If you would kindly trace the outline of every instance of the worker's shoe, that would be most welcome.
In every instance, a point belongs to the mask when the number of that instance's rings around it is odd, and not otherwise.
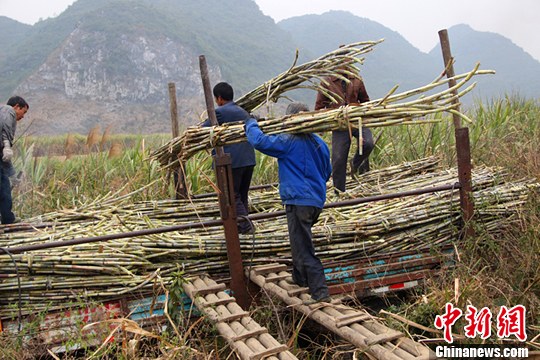
[[[238,233],[241,234],[253,234],[254,230],[250,224],[249,224],[242,226],[238,226]]]
[[[349,162],[350,166],[350,175],[352,178],[356,177],[354,176],[359,174],[358,173],[359,167],[355,165],[355,163],[353,159],[352,158]]]
[[[330,296],[327,296],[320,299],[315,299],[311,298],[309,299],[303,300],[303,305],[305,305],[307,306],[316,304],[321,303],[331,303],[332,300]]]

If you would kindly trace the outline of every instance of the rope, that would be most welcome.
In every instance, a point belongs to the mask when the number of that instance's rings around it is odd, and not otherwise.
[[[251,270],[253,262],[255,250],[255,231],[256,229],[252,220],[250,219],[245,215],[238,215],[237,218],[243,219],[243,220],[248,222],[249,223],[251,228],[252,244],[252,250],[250,258],[250,263],[248,269],[248,274],[251,274]]]
[[[358,117],[358,134],[359,132],[358,141],[358,151],[359,155],[363,155],[363,143],[362,124],[362,117]]]

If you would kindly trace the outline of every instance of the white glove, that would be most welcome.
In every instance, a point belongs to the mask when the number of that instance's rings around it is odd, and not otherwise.
[[[9,141],[5,140],[4,141],[4,145],[2,155],[2,161],[5,162],[10,162],[13,157],[13,151],[11,148]]]

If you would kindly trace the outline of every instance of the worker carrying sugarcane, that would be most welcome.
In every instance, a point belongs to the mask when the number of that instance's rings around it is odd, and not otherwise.
[[[336,102],[328,97],[322,91],[318,91],[315,106],[315,110],[328,109],[334,109],[348,105],[362,103],[370,101],[363,81],[358,74],[355,76],[349,72],[350,68],[343,67],[344,72],[341,72],[342,77],[330,76],[323,79],[320,85],[331,93],[337,95]],[[343,192],[346,186],[346,177],[347,163],[351,140],[349,130],[337,130],[332,132],[332,178],[334,187]],[[362,127],[362,146],[358,145],[350,164],[351,168],[351,176],[364,173],[370,170],[369,160],[369,156],[374,147],[373,135],[370,129]],[[359,137],[359,129],[353,129],[352,134],[358,141]]]
[[[235,201],[235,205],[237,217],[243,217],[247,216],[249,212],[248,203],[248,193],[256,160],[254,150],[251,144],[245,142],[222,147],[224,152],[230,154],[232,165],[232,175],[234,187]],[[234,95],[234,91],[231,85],[225,82],[220,82],[214,86],[213,90],[214,100],[218,106],[215,110],[216,117],[219,125],[230,122],[244,121],[249,117],[249,113],[239,106],[233,101]],[[238,232],[242,234],[250,233],[252,230],[251,224],[247,221],[242,221],[238,223]],[[209,118],[201,125],[207,127],[212,125]]]
[[[12,148],[14,140],[17,122],[23,119],[30,106],[26,102],[21,96],[13,96],[8,101],[6,105],[0,107],[0,123],[1,135],[0,152],[1,156],[0,173],[0,215],[2,224],[13,224],[17,219],[12,211],[12,199],[11,184],[9,179],[15,172],[12,164],[13,152]]]
[[[331,174],[330,152],[324,141],[317,135],[308,133],[267,135],[263,133],[259,127],[256,119],[250,118],[245,123],[245,129],[248,142],[257,150],[272,157],[276,157],[278,162],[279,184],[279,191],[281,199],[286,209],[287,222],[293,263],[292,281],[300,286],[309,288],[311,298],[303,303],[307,305],[319,302],[326,302],[330,301],[328,288],[326,284],[323,265],[315,253],[312,237],[312,227],[317,221],[326,200],[326,183],[329,179]],[[286,110],[289,115],[301,111],[308,111],[307,105],[299,103],[291,103]]]

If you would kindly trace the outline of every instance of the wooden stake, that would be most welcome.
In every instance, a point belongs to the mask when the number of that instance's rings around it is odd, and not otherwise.
[[[172,135],[174,139],[180,136],[179,132],[178,115],[176,93],[176,88],[174,83],[169,83],[168,85],[170,104],[171,123],[172,129]],[[184,173],[184,166],[180,166],[175,169],[173,174],[175,189],[175,195],[176,199],[185,199],[188,197],[187,190]]]

